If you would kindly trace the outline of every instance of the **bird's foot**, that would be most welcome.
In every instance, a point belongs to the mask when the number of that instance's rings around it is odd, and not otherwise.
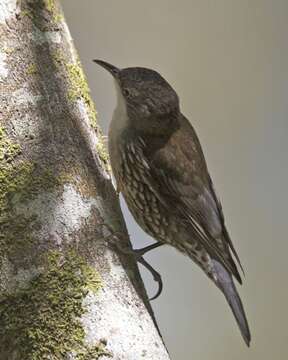
[[[126,248],[124,249],[119,246],[119,244],[116,245],[117,249],[122,253],[129,255],[133,255],[134,259],[139,263],[143,265],[151,274],[153,277],[154,281],[158,283],[158,289],[156,293],[153,297],[149,298],[149,300],[154,300],[159,297],[162,292],[163,286],[161,275],[144,259],[143,255],[148,251],[161,245],[163,244],[156,243],[141,249],[136,249]]]
[[[154,281],[158,283],[158,289],[155,295],[148,300],[153,300],[160,296],[163,288],[163,284],[161,276],[143,257],[144,254],[149,251],[162,245],[164,243],[157,242],[141,249],[133,249],[129,247],[124,248],[120,245],[119,238],[123,237],[125,234],[113,231],[112,227],[106,224],[100,224],[107,227],[111,235],[106,236],[105,238],[110,240],[113,245],[123,254],[128,255],[133,255],[136,261],[143,265],[151,274],[153,277]]]
[[[143,248],[139,249],[137,249],[133,250],[135,257],[141,257],[149,251],[154,249],[160,246],[164,245],[165,244],[161,242],[158,242],[154,243]]]
[[[150,302],[152,300],[154,300],[159,297],[162,292],[163,288],[163,283],[161,275],[141,256],[139,257],[138,257],[137,261],[140,263],[152,274],[154,281],[158,283],[158,289],[156,293],[153,297],[149,298]]]
[[[156,293],[153,297],[149,298],[149,300],[154,300],[159,297],[162,292],[163,288],[163,283],[161,275],[143,258],[143,255],[147,253],[147,252],[160,246],[164,244],[163,243],[157,242],[155,243],[140,249],[128,249],[126,248],[125,250],[121,249],[120,251],[133,255],[136,261],[143,265],[151,274],[153,277],[154,281],[158,283],[158,289]],[[120,248],[117,245],[118,249]]]

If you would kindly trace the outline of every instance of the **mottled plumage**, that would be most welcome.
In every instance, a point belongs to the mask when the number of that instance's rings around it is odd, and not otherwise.
[[[118,189],[123,195],[134,218],[145,231],[159,242],[171,245],[187,255],[202,268],[205,272],[223,292],[234,314],[247,345],[250,343],[250,333],[242,304],[232,279],[233,275],[241,284],[241,278],[231,252],[241,267],[239,259],[226,229],[221,205],[215,193],[198,137],[188,120],[181,114],[177,94],[167,82],[155,71],[143,68],[129,68],[121,70],[102,61],[95,61],[113,74],[116,84],[118,101],[109,130],[109,150],[112,168],[117,184]]]

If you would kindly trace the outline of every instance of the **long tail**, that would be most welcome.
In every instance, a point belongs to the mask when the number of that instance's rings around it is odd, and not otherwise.
[[[224,267],[216,260],[212,260],[213,262],[213,267],[217,277],[216,284],[220,289],[223,293],[228,302],[236,320],[244,340],[249,348],[251,337],[249,328],[247,320],[242,303],[232,279],[232,277]]]

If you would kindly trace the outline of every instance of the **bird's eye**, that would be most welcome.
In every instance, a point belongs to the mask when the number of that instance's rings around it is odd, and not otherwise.
[[[123,91],[124,96],[128,98],[131,96],[131,92],[128,90],[130,89],[124,88]]]

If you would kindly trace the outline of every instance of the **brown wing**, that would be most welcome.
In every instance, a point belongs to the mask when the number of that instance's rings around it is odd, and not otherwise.
[[[241,284],[241,278],[229,250],[229,246],[238,260],[238,257],[227,232],[224,223],[224,219],[220,202],[217,200],[207,168],[204,156],[199,141],[195,132],[188,121],[183,116],[180,120],[182,125],[164,144],[155,147],[150,144],[145,145],[145,138],[141,143],[144,158],[147,158],[146,165],[149,169],[148,181],[151,188],[155,189],[155,193],[166,206],[176,211],[179,216],[186,219],[192,227],[198,241],[200,241],[212,258],[214,258],[221,262],[235,277]]]

